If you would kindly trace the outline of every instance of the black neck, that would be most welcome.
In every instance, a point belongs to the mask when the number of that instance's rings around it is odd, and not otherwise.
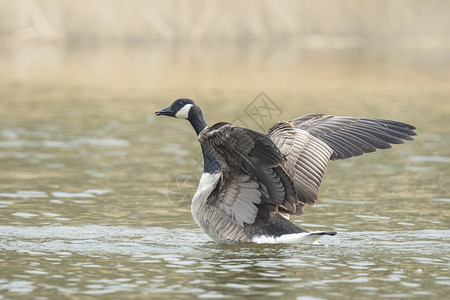
[[[218,160],[214,154],[206,147],[203,145],[201,145],[203,157],[204,159],[204,168],[203,172],[212,173],[217,173],[221,171],[221,166]],[[204,116],[200,114],[200,115],[190,118],[189,119],[189,120],[197,135],[197,137],[200,133],[207,125],[203,117]]]
[[[198,116],[190,117],[189,120],[197,135],[197,137],[200,133],[207,125],[203,117],[203,115],[196,115]]]

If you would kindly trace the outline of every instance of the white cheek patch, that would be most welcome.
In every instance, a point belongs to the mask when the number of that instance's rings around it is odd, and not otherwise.
[[[178,118],[187,119],[190,110],[193,105],[194,104],[185,104],[175,115],[175,117]]]

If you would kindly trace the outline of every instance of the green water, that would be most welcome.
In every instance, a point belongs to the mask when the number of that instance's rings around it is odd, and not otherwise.
[[[124,299],[168,298],[173,299],[250,297],[294,299],[342,299],[389,298],[442,299],[450,292],[449,250],[450,154],[449,62],[446,52],[429,49],[374,49],[319,51],[292,49],[193,49],[103,49],[71,51],[42,48],[2,52],[0,103],[0,299],[86,299],[100,296]],[[319,203],[293,222],[308,230],[336,230],[338,235],[321,239],[319,245],[216,244],[197,228],[190,214],[189,201],[201,174],[201,152],[192,129],[186,121],[153,116],[153,112],[169,104],[177,97],[194,97],[201,106],[208,122],[234,121],[262,131],[279,119],[290,119],[311,112],[386,118],[414,124],[419,134],[413,142],[345,161],[331,162],[322,184]],[[250,118],[246,112],[263,102],[254,101],[262,90],[278,108],[262,118]]]

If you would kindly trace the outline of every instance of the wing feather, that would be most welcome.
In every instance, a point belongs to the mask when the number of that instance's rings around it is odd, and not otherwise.
[[[282,147],[282,152],[286,157],[286,161],[283,166],[292,179],[299,202],[299,205],[309,204],[313,205],[318,196],[318,190],[320,185],[328,162],[333,151],[327,144],[313,136],[309,132],[294,127],[292,122],[279,122],[270,129],[268,136],[274,141],[277,146],[282,143],[291,145],[291,147]],[[297,215],[301,214],[303,210],[298,210]]]
[[[388,120],[325,115],[321,114],[310,114],[295,119],[291,122],[294,127],[308,131],[311,134],[328,144],[333,150],[332,160],[349,158],[349,157],[361,155],[368,152],[374,152],[374,149],[386,149],[391,147],[391,144],[399,144],[404,143],[404,140],[412,140],[416,134],[414,126],[404,123]]]
[[[388,120],[314,114],[309,114],[287,122],[278,122],[270,129],[268,135],[286,157],[286,162],[282,163],[286,171],[292,178],[299,201],[303,203],[314,204],[318,196],[318,191],[329,160],[343,159],[361,155],[365,153],[373,152],[377,149],[385,149],[390,148],[392,144],[400,144],[407,140],[413,140],[412,136],[416,135],[414,126],[400,122]]]
[[[210,205],[214,205],[230,217],[233,222],[242,227],[246,224],[253,224],[257,215],[260,204],[270,204],[275,208],[280,206],[292,214],[296,213],[296,209],[298,202],[293,181],[279,165],[287,159],[268,137],[252,130],[234,126],[228,123],[219,123],[204,129],[199,136],[199,142],[209,148],[217,157],[223,167],[223,179],[217,186],[217,191],[207,199]]]
[[[217,206],[224,213],[231,218],[233,222],[242,227],[244,226],[244,223],[251,224],[255,221],[258,210],[257,205],[261,203],[261,197],[263,196],[263,192],[257,182],[247,175],[239,175],[230,180],[222,180],[218,185],[219,190],[217,194],[212,194],[208,200],[209,204]]]
[[[215,154],[224,168],[223,179],[216,187],[217,192],[208,199],[211,205],[215,205],[235,223],[242,227],[246,224],[254,224],[258,211],[261,204],[271,204],[279,208],[281,213],[301,215],[305,204],[313,205],[318,197],[318,191],[328,164],[329,160],[343,159],[382,149],[390,148],[392,144],[398,144],[411,139],[416,134],[413,126],[395,121],[375,119],[335,116],[318,114],[309,114],[287,122],[278,122],[269,131],[267,136],[251,130],[234,126],[228,123],[219,123],[205,129],[199,134],[199,141]]]

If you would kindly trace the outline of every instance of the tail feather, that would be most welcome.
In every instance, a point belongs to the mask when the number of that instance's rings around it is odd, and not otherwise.
[[[309,232],[311,236],[312,235],[329,235],[333,236],[337,234],[337,232],[331,231],[326,232],[322,231],[316,231],[314,232]]]

